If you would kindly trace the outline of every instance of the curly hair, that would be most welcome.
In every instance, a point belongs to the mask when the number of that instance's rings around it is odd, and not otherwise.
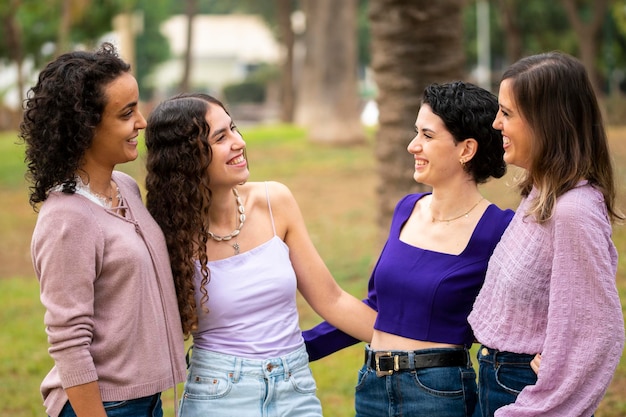
[[[33,209],[37,210],[37,205],[46,200],[51,188],[62,184],[64,192],[74,193],[76,184],[74,178],[86,151],[92,143],[96,126],[100,123],[106,104],[105,87],[121,75],[130,71],[130,65],[119,58],[115,46],[105,41],[96,52],[77,51],[64,54],[48,64],[39,74],[38,81],[29,91],[24,107],[23,119],[20,125],[19,137],[26,145],[25,160],[27,164],[26,178],[31,182],[29,201]]]
[[[466,172],[470,173],[477,184],[486,182],[490,177],[501,178],[506,172],[506,164],[503,159],[504,151],[501,133],[491,126],[496,116],[498,109],[497,97],[488,91],[475,85],[459,81],[443,84],[431,84],[424,90],[422,104],[428,104],[433,112],[442,119],[447,129],[453,136],[455,143],[460,143],[469,138],[475,139],[478,144],[476,155],[464,165]]]
[[[200,286],[202,306],[209,300],[206,286],[210,280],[207,264],[206,246],[208,239],[208,212],[211,201],[210,180],[207,169],[212,159],[212,152],[208,140],[210,129],[206,116],[210,104],[218,105],[227,111],[220,101],[206,94],[194,93],[175,96],[157,105],[148,117],[145,138],[147,151],[146,206],[161,228],[165,236],[174,278],[183,332],[186,337],[197,328],[198,320],[194,290],[195,261],[199,260],[202,279]]]

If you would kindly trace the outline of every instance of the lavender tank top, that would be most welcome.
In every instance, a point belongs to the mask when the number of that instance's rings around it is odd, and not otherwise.
[[[253,249],[228,258],[209,262],[210,278],[207,288],[209,299],[205,305],[209,310],[207,314],[200,306],[200,292],[196,290],[196,301],[199,319],[198,330],[192,333],[195,346],[207,350],[249,358],[263,358],[276,357],[292,352],[304,344],[299,324],[299,318],[296,303],[297,279],[289,257],[289,248],[276,234],[266,183],[266,194],[274,236],[268,241]],[[197,289],[201,283],[200,265],[196,262],[195,284]]]

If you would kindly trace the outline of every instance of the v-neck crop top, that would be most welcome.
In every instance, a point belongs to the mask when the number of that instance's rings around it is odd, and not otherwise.
[[[206,305],[208,313],[198,306],[198,330],[192,333],[194,346],[212,351],[249,358],[260,358],[277,357],[292,352],[303,345],[303,341],[296,302],[297,280],[289,255],[289,247],[276,234],[268,195],[268,204],[274,235],[270,240],[250,250],[224,259],[207,262],[211,277],[207,287],[209,299]],[[200,264],[196,262],[195,282],[198,287],[201,281]],[[200,291],[196,291],[196,304],[200,306]]]
[[[475,299],[483,283],[489,258],[514,214],[513,210],[502,210],[493,204],[488,207],[479,221],[465,249],[458,256],[419,248],[400,241],[400,232],[414,209],[416,202],[427,193],[406,195],[397,205],[393,217],[388,239],[373,270],[368,287],[368,297],[364,302],[378,312],[374,328],[381,331],[416,340],[471,346],[475,338],[467,319]],[[358,342],[325,322],[303,333],[311,361]]]

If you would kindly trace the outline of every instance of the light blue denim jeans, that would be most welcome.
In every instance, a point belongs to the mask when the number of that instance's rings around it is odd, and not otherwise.
[[[208,351],[195,347],[191,357],[188,375],[180,405],[180,417],[231,417],[235,416],[250,417],[322,417],[321,403],[316,396],[316,385],[310,368],[306,350],[303,346],[292,353],[276,358],[261,360],[249,359]]]
[[[160,393],[151,396],[130,400],[103,402],[107,417],[163,417],[162,405]],[[69,401],[68,401],[63,408],[58,417],[76,417],[76,415]]]
[[[360,370],[356,388],[355,401],[356,417],[428,416],[445,417],[469,417],[473,415],[477,400],[476,374],[471,365],[469,353],[465,348],[468,359],[468,366],[435,367],[395,372],[391,375],[378,377],[375,370],[366,364]],[[453,351],[456,349],[429,349],[418,352],[429,353]]]

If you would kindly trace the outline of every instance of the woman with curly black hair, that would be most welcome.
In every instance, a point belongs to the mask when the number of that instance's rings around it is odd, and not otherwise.
[[[222,103],[210,96],[202,94],[187,94],[169,99],[158,105],[149,116],[146,133],[147,159],[147,206],[166,236],[185,334],[192,334],[194,346],[187,380],[180,408],[180,416],[322,416],[300,328],[296,300],[296,290],[324,318],[358,338],[369,341],[375,313],[367,306],[341,289],[334,280],[311,242],[298,206],[291,192],[285,185],[275,182],[247,182],[249,174],[245,142]]]
[[[368,297],[365,302],[378,312],[371,343],[366,346],[364,364],[359,372],[355,398],[356,415],[360,417],[408,416],[468,417],[473,415],[478,399],[475,373],[468,353],[474,339],[467,317],[484,280],[490,256],[514,214],[511,210],[501,210],[481,195],[478,185],[492,177],[501,178],[506,170],[501,136],[491,125],[498,109],[496,96],[470,83],[455,82],[445,84],[432,84],[425,89],[415,124],[416,135],[407,147],[414,160],[413,177],[415,181],[432,187],[432,192],[410,194],[401,199],[396,206],[388,239],[371,276]],[[326,323],[304,332],[311,359],[315,360],[357,342]]]
[[[166,245],[161,231],[144,206],[136,183],[131,177],[115,170],[116,165],[137,159],[137,136],[147,124],[138,107],[138,87],[128,64],[119,58],[113,45],[105,43],[95,52],[72,52],[61,55],[45,67],[27,98],[20,135],[26,146],[27,175],[31,182],[30,203],[39,214],[32,239],[32,258],[41,289],[41,300],[46,310],[44,320],[54,366],[42,383],[41,390],[48,415],[54,417],[84,416],[88,417],[121,416],[162,416],[160,393],[175,386],[185,375],[183,339]]]

